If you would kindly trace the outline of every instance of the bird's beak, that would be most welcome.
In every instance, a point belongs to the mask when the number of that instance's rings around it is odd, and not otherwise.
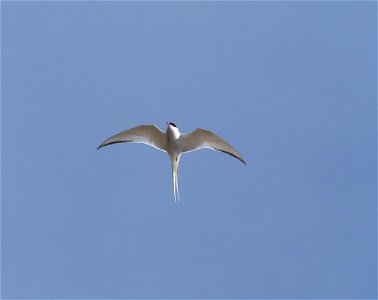
[[[169,122],[165,121],[168,126],[170,125]]]

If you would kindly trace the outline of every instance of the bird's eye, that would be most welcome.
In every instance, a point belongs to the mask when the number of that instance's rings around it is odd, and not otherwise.
[[[177,128],[177,126],[173,123],[171,121],[170,125],[172,125],[172,126]]]

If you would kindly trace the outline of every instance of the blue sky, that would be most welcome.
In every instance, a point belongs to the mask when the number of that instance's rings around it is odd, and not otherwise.
[[[2,176],[1,186],[2,298],[373,298],[377,297],[376,115],[377,111],[376,2],[350,2],[20,2],[1,2],[2,81],[1,96]],[[180,203],[174,203],[169,159],[166,154],[144,145],[122,144],[96,150],[99,143],[112,134],[137,125],[153,123],[165,130],[165,120],[173,121],[183,133],[201,127],[209,129],[223,137],[238,149],[247,162],[246,166],[229,156],[208,149],[183,155],[180,162]]]

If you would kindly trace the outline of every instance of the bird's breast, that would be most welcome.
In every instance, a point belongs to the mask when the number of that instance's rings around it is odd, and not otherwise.
[[[176,138],[176,137],[171,135],[167,135],[167,146],[168,152],[177,153],[181,153],[182,147],[182,142],[180,138]]]

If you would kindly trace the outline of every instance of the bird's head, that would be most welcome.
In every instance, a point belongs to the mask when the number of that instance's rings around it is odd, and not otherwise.
[[[175,138],[177,139],[180,135],[180,133],[176,125],[172,122],[170,122],[166,121],[167,127],[168,125],[167,129],[167,133],[169,131],[173,132]]]
[[[171,126],[175,128],[177,128],[177,126],[172,122],[170,122],[166,121],[167,126]]]

